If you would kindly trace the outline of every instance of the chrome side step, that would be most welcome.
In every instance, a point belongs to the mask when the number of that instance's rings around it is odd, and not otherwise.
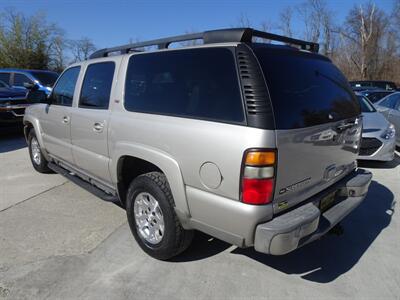
[[[56,164],[50,162],[49,164],[48,162],[48,167],[53,171],[65,177],[71,181],[89,192],[103,200],[108,202],[119,203],[119,199],[118,196],[107,193],[101,189],[90,183],[86,181],[69,171],[63,168]]]

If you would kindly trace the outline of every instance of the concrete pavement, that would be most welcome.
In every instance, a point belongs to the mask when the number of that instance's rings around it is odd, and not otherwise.
[[[31,168],[26,149],[18,138],[11,141],[0,140],[0,166],[1,172],[0,193],[0,299],[80,299],[186,299],[190,298],[211,299],[233,298],[324,299],[344,298],[375,299],[400,299],[400,217],[391,208],[400,194],[400,157],[390,164],[375,163],[361,164],[374,172],[374,179],[365,202],[343,222],[344,234],[340,236],[330,235],[286,256],[276,257],[259,254],[251,249],[240,249],[203,234],[197,234],[193,244],[184,254],[169,262],[161,262],[148,257],[136,244],[126,223],[125,212],[116,205],[102,201],[57,175],[39,175]]]

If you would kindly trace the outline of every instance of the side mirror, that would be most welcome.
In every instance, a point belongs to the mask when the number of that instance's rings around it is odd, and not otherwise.
[[[35,91],[39,89],[39,85],[35,83],[24,82],[23,85],[26,89]]]
[[[30,89],[27,95],[27,98],[28,102],[34,103],[38,103],[51,104],[51,100],[48,96],[44,91]]]

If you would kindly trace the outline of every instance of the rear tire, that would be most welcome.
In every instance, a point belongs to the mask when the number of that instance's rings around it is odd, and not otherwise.
[[[130,228],[138,244],[146,253],[155,258],[161,260],[167,260],[183,252],[191,243],[193,236],[193,231],[184,229],[181,225],[174,209],[174,200],[168,183],[165,175],[159,172],[151,172],[139,176],[132,181],[127,193],[126,211]]]
[[[48,168],[48,162],[44,156],[43,156],[41,148],[36,136],[34,129],[31,129],[28,135],[28,141],[29,153],[32,164],[35,170],[39,172],[40,173],[52,173],[51,169]]]

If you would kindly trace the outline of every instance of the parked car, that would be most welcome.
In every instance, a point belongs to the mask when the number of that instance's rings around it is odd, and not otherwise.
[[[49,98],[28,108],[24,120],[26,137],[33,166],[39,172],[56,171],[107,201],[119,201],[126,210],[129,224],[136,241],[145,252],[158,259],[169,259],[188,247],[195,229],[240,247],[253,247],[260,252],[275,255],[285,254],[319,238],[336,225],[364,200],[372,176],[370,172],[356,168],[362,126],[360,106],[346,79],[328,58],[318,54],[318,44],[303,41],[246,28],[217,30],[139,43],[96,51],[89,60],[71,65],[59,78]],[[169,48],[169,44],[200,38],[205,44],[178,48]],[[255,37],[287,43],[293,46],[251,42]],[[157,45],[159,50],[146,52],[134,50]]]
[[[396,145],[400,147],[400,92],[397,92],[387,96],[375,104],[376,109],[384,115],[388,121],[394,125],[396,132]]]
[[[367,99],[373,103],[375,103],[388,95],[392,94],[395,91],[390,91],[381,89],[377,88],[379,89],[367,89],[359,91],[355,91],[358,93],[366,97],[367,97]]]
[[[37,85],[38,90],[45,92],[46,94],[50,94],[53,86],[58,77],[58,73],[50,71],[42,70],[34,70],[12,69],[0,69],[0,80],[6,83],[12,87],[20,89],[27,92],[27,86],[32,85]]]
[[[27,92],[20,89],[10,87],[9,85],[4,82],[0,80],[0,124],[3,128],[4,125],[13,125],[17,122],[22,125],[22,119],[24,112],[25,108],[27,105],[26,100]]]
[[[388,122],[383,115],[376,110],[373,105],[365,96],[357,95],[360,103],[363,119],[363,126],[362,137],[359,154],[359,159],[366,160],[388,161],[392,161],[394,157],[396,142],[394,125]]]
[[[397,87],[395,83],[390,81],[369,80],[363,80],[365,81],[350,81],[350,85],[353,87],[374,87],[381,88],[381,89],[394,91],[397,90]]]
[[[0,80],[0,99],[8,99],[21,98],[25,98],[27,94],[27,91],[16,88],[13,88],[11,87],[6,83]]]

